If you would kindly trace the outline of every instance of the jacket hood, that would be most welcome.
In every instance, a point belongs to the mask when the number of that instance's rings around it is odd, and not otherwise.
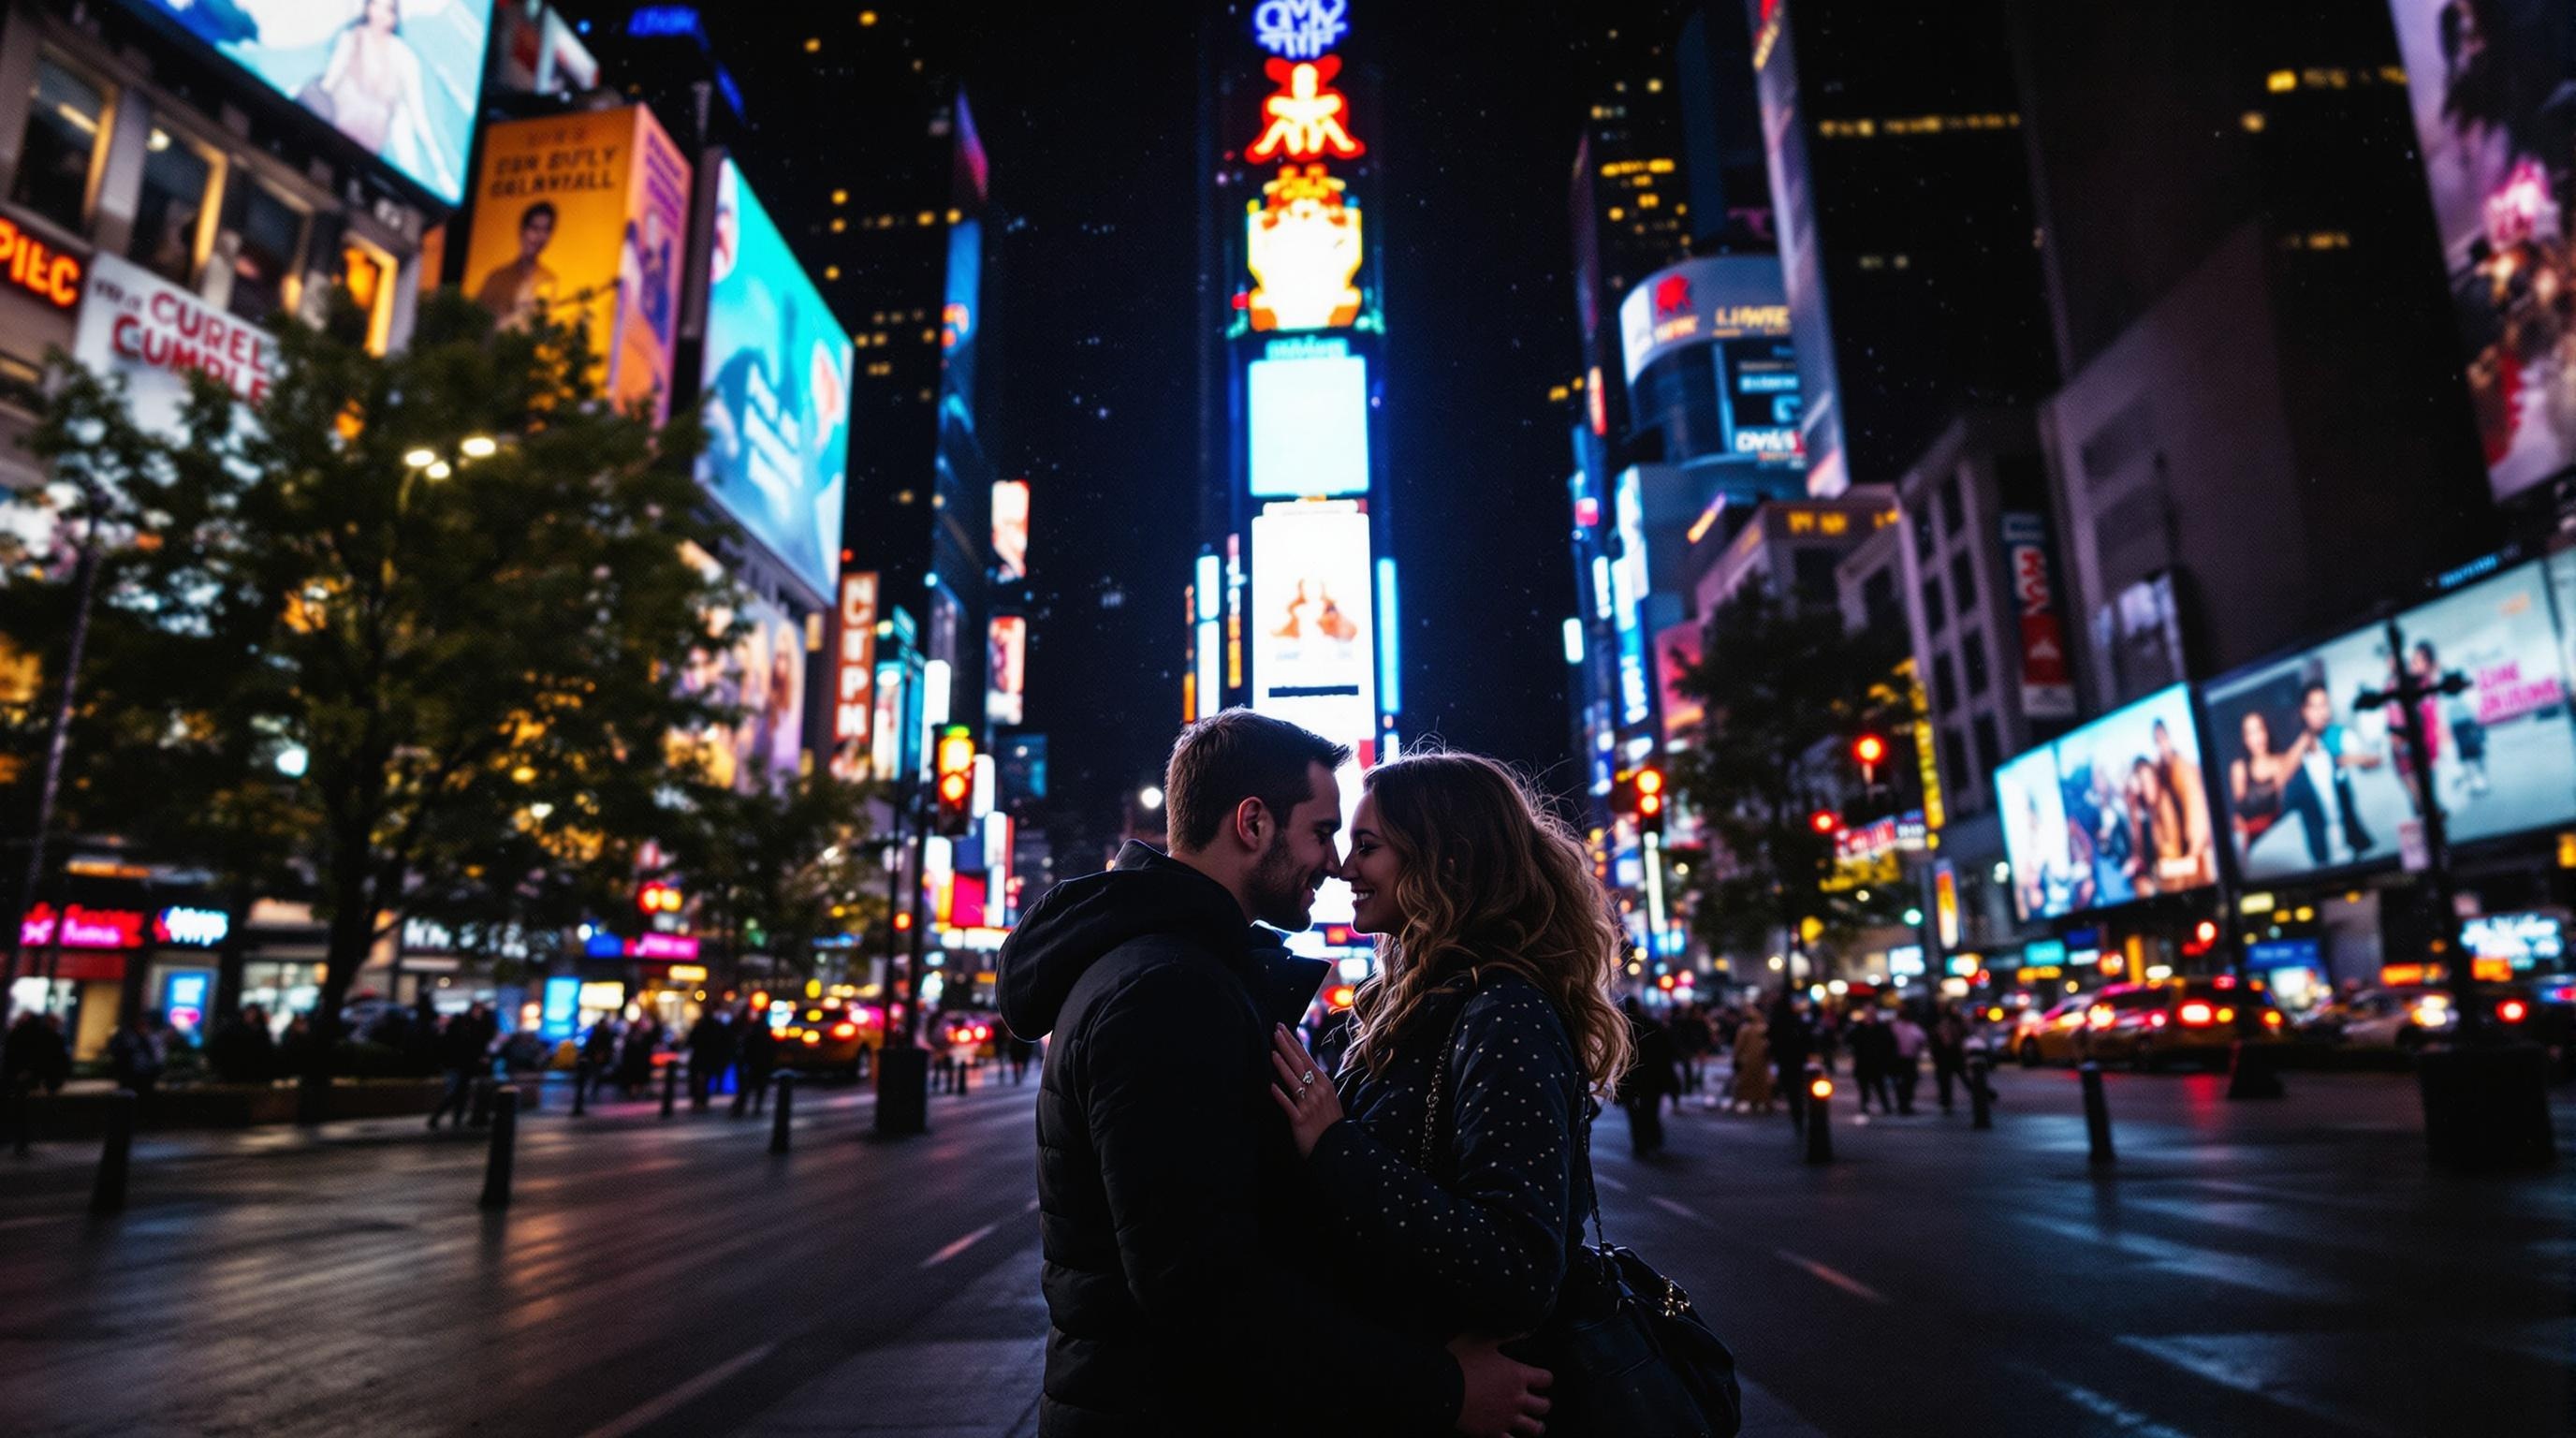
[[[1083,973],[1104,955],[1133,938],[1166,934],[1204,946],[1229,965],[1248,965],[1252,933],[1234,897],[1214,880],[1142,843],[1128,842],[1111,870],[1060,883],[1021,921],[997,958],[1000,1014],[1015,1036],[1032,1040],[1053,1031],[1062,1006]],[[1265,1007],[1273,1005],[1270,983],[1254,986]],[[1263,955],[1257,967],[1277,973],[1280,959]]]

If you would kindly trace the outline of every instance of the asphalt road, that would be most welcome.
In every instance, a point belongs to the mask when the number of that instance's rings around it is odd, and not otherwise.
[[[764,1125],[615,1105],[575,1125],[560,1108],[526,1120],[513,1207],[479,1212],[480,1143],[425,1135],[410,1121],[138,1144],[129,1211],[87,1218],[88,1153],[54,1148],[0,1170],[0,1432],[31,1433],[907,1434],[912,1438],[1019,1438],[1029,1432],[1045,1310],[1035,1294],[1030,1085],[936,1098],[930,1137],[890,1146],[866,1140],[870,1099],[851,1089],[806,1091],[794,1154],[771,1158]],[[1687,1286],[1740,1357],[1756,1435],[2303,1435],[2576,1432],[2576,1204],[2564,1175],[2470,1181],[2427,1172],[2411,1083],[2394,1075],[2292,1075],[2288,1101],[2229,1105],[2209,1076],[2110,1076],[2120,1158],[2107,1175],[2090,1171],[2072,1075],[2005,1070],[1995,1130],[1972,1133],[1965,1113],[1860,1123],[1838,1111],[1836,1165],[1804,1167],[1785,1120],[1690,1111],[1670,1120],[1668,1157],[1638,1163],[1615,1114],[1598,1135],[1608,1229]],[[2560,1102],[2560,1147],[2576,1155],[2576,1108]]]

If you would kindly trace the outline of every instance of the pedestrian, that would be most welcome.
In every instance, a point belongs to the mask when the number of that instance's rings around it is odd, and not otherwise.
[[[1012,1081],[1015,1087],[1023,1084],[1037,1051],[1036,1041],[1021,1038],[1014,1034],[1008,1034],[1006,1029],[1006,1038]]]
[[[592,1091],[604,1088],[611,1080],[617,1061],[620,1024],[614,1014],[603,1013],[585,1036],[582,1044],[576,1076],[577,1099],[586,1103]]]
[[[768,1088],[776,1067],[778,1046],[775,1033],[765,1020],[765,1014],[746,1010],[739,1026],[740,1040],[737,1046],[738,1079],[732,1112],[739,1117],[747,1107],[755,1114],[763,1111]]]
[[[237,1084],[265,1084],[272,1079],[276,1065],[275,1043],[269,1029],[266,1011],[259,1005],[249,1005],[219,1025],[208,1045],[208,1062],[222,1081]]]
[[[1956,1004],[1944,1004],[1936,1016],[1930,1035],[1930,1048],[1940,1110],[1946,1114],[1953,1111],[1953,1083],[1965,1077],[1967,1026]]]
[[[1899,1115],[1911,1115],[1914,1111],[1914,1101],[1920,1078],[1921,1059],[1928,1044],[1928,1035],[1909,1010],[1899,1008],[1889,1025],[1894,1055],[1891,1070]]]
[[[1618,1086],[1615,1099],[1628,1117],[1633,1154],[1640,1158],[1653,1156],[1665,1148],[1661,1111],[1664,1098],[1678,1088],[1676,1076],[1677,1061],[1670,1036],[1665,1027],[1646,1015],[1633,996],[1623,999],[1620,1006],[1629,1023],[1631,1061]]]
[[[686,1036],[692,1111],[704,1111],[709,1107],[710,1097],[722,1073],[732,1065],[734,1053],[734,1035],[727,1012],[715,1006],[702,1011]]]
[[[1813,1038],[1807,1022],[1804,1003],[1785,987],[1774,1008],[1768,1027],[1768,1040],[1780,1091],[1785,1096],[1787,1110],[1794,1127],[1803,1131],[1807,1096],[1806,1066],[1813,1052]]]
[[[1539,1334],[1532,1361],[1564,1366],[1576,1355],[1554,1349],[1550,1319],[1567,1295],[1585,1312],[1595,1294],[1583,1230],[1590,1197],[1589,1095],[1617,1087],[1633,1020],[1610,1000],[1627,939],[1582,843],[1499,765],[1475,755],[1414,751],[1368,771],[1343,872],[1357,896],[1352,927],[1378,937],[1378,965],[1355,999],[1355,1036],[1337,1076],[1325,1076],[1287,1028],[1279,1030],[1274,1092],[1289,1120],[1329,1232],[1323,1262],[1340,1264],[1334,1286],[1440,1342],[1459,1328]],[[1601,1433],[1600,1420],[1567,1407],[1561,1392],[1544,1428],[1559,1435]]]
[[[311,1067],[314,1061],[314,1040],[309,1010],[293,1014],[277,1042],[276,1065],[280,1079],[300,1079]]]
[[[1731,1106],[1735,1112],[1759,1112],[1766,1115],[1774,1111],[1776,1097],[1770,1065],[1771,1058],[1767,1026],[1757,1011],[1748,1014],[1738,1023],[1732,1050]]]
[[[661,1041],[661,1026],[654,1016],[644,1012],[627,1025],[619,1050],[618,1075],[623,1096],[631,1101],[642,1095],[650,1086]]]
[[[1059,883],[1017,926],[998,955],[1000,1012],[1014,1034],[1048,1037],[1037,1116],[1038,1190],[1050,1325],[1038,1414],[1043,1432],[1104,1438],[1152,1435],[1458,1431],[1480,1438],[1534,1430],[1545,1375],[1506,1358],[1494,1337],[1400,1335],[1380,1315],[1304,1272],[1326,1241],[1297,1150],[1271,1096],[1273,1037],[1302,1014],[1331,966],[1253,940],[1253,923],[1292,933],[1308,928],[1316,890],[1337,871],[1341,805],[1335,773],[1350,752],[1277,718],[1232,708],[1189,727],[1175,746],[1163,783],[1171,855],[1131,840],[1108,871]],[[1315,1342],[1333,1341],[1332,1381],[1315,1381]]]
[[[117,1088],[133,1091],[138,1097],[138,1111],[149,1109],[167,1061],[166,1042],[160,1030],[158,1011],[148,1011],[139,1017],[129,1017],[112,1035],[106,1049]]]
[[[442,1117],[454,1113],[454,1127],[463,1127],[471,1111],[474,1081],[480,1070],[488,1070],[489,1056],[479,1003],[447,1019],[440,1036],[439,1062],[446,1083],[441,1098],[428,1117],[427,1128],[436,1130]]]
[[[1680,1111],[1686,1097],[1698,1095],[1702,1090],[1703,1069],[1714,1040],[1711,1024],[1698,1005],[1687,1003],[1677,1007],[1669,1026],[1681,1071],[1680,1082],[1673,1097],[1676,1112]]]
[[[1866,1115],[1874,1097],[1883,1115],[1892,1113],[1894,1108],[1889,1081],[1895,1058],[1895,1045],[1887,1027],[1873,1005],[1856,1010],[1845,1032],[1852,1059],[1858,1111]]]

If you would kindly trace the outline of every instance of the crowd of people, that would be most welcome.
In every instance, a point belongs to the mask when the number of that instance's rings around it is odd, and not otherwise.
[[[1691,1098],[1735,1114],[1772,1114],[1783,1106],[1802,1122],[1810,1064],[1830,1076],[1846,1054],[1858,1111],[1911,1116],[1928,1067],[1940,1112],[1951,1112],[1967,1081],[1969,1021],[1955,1004],[1907,1004],[1891,1009],[1869,1001],[1837,1007],[1791,992],[1766,1001],[1674,1004],[1658,1018],[1630,998],[1622,1003],[1631,1025],[1633,1058],[1616,1096],[1629,1119],[1632,1144],[1639,1157],[1651,1155],[1663,1147],[1662,1111],[1667,1102],[1678,1112]]]

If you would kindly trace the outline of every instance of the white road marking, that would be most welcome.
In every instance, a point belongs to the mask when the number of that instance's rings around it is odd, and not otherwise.
[[[1883,1305],[1891,1303],[1887,1297],[1862,1282],[1827,1265],[1783,1249],[1774,1251],[1777,1257],[1808,1272],[1818,1279],[1864,1300]]]
[[[1610,1191],[1624,1193],[1629,1191],[1629,1186],[1625,1183],[1610,1176],[1596,1173],[1593,1181],[1600,1187]]]
[[[1033,1196],[1024,1207],[1023,1212],[1037,1212],[1041,1205],[1040,1199]]]
[[[998,1225],[988,1224],[965,1235],[934,1252],[917,1267],[923,1271],[952,1259],[995,1231]]]
[[[1687,1206],[1664,1196],[1655,1195],[1649,1197],[1649,1202],[1671,1213],[1695,1223],[1706,1224],[1707,1220],[1701,1215]]]
[[[622,1438],[655,1422],[739,1372],[766,1357],[776,1346],[774,1342],[760,1345],[708,1370],[621,1416],[584,1434],[582,1438]]]
[[[2058,1378],[2035,1366],[2023,1363],[2013,1363],[2008,1366],[2047,1385],[2070,1403],[2109,1422],[2117,1432],[2141,1438],[2189,1438],[2188,1434],[2159,1422],[2095,1390]]]

